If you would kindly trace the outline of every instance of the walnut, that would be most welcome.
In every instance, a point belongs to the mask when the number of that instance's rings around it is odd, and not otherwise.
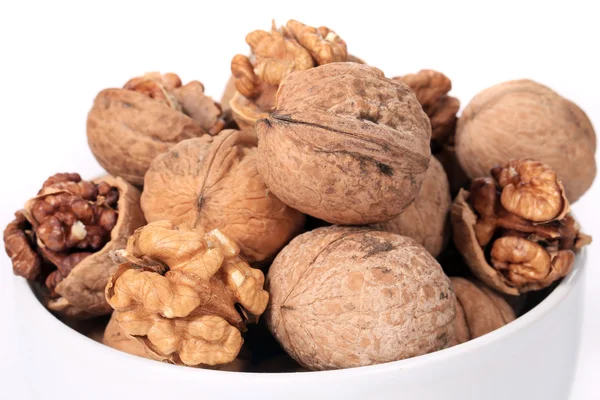
[[[456,137],[456,150],[459,161],[466,173],[472,178],[485,176],[493,166],[504,163],[511,159],[532,158],[547,164],[555,171],[565,187],[567,197],[571,203],[575,202],[591,185],[596,173],[595,157],[596,139],[593,127],[584,112],[573,103],[545,86],[530,80],[517,80],[503,83],[489,88],[481,92],[472,99],[463,112],[457,126]]]
[[[123,89],[105,89],[98,94],[88,115],[87,128],[88,143],[98,162],[111,174],[122,177],[132,184],[140,186],[143,182],[143,177],[153,158],[162,153],[181,140],[197,137],[207,133],[216,134],[224,127],[225,122],[222,118],[220,106],[204,94],[204,87],[199,81],[192,81],[183,86],[178,76],[174,74],[149,73],[141,77],[134,78],[127,82]]]
[[[227,82],[222,96],[220,102],[223,112],[226,115],[231,113],[231,109],[230,102],[236,92],[236,85],[235,87],[236,80],[234,76],[231,76]]]
[[[481,282],[468,280],[460,277],[450,277],[457,301],[456,304],[456,320],[455,320],[453,345],[463,343],[476,338],[493,331],[511,322],[516,318],[515,313],[509,304],[501,295],[485,286]]]
[[[527,159],[525,160],[513,160],[503,167],[493,168],[491,172],[497,182],[502,189],[500,200],[502,205],[507,211],[525,219],[535,222],[547,222],[558,219],[562,219],[570,210],[569,203],[565,196],[564,188],[553,170],[546,164]]]
[[[448,140],[434,155],[442,164],[447,175],[450,186],[450,191],[453,199],[457,194],[460,189],[468,187],[470,180],[461,166],[456,156],[456,151],[454,141],[454,136],[450,136]]]
[[[177,227],[168,221],[157,221],[138,229],[129,239],[125,250],[114,252],[113,256],[117,262],[123,262],[106,287],[106,298],[114,310],[114,318],[126,334],[139,340],[151,358],[178,364],[211,366],[229,363],[235,359],[243,343],[240,331],[245,330],[247,323],[256,322],[266,307],[269,295],[263,289],[264,277],[261,271],[250,267],[239,255],[239,247],[217,229],[205,234],[182,225]]]
[[[431,157],[429,167],[419,193],[409,207],[400,215],[389,221],[376,225],[379,229],[413,238],[427,249],[434,257],[438,256],[448,242],[449,234],[449,212],[452,201],[450,196],[448,179],[441,164],[435,157]]]
[[[431,139],[434,152],[437,153],[441,148],[454,133],[457,119],[456,115],[460,107],[460,103],[458,99],[447,94],[453,88],[450,79],[440,72],[433,70],[422,70],[415,74],[409,74],[399,77],[393,79],[402,81],[410,87],[415,93],[417,99],[430,119],[432,132]]]
[[[209,230],[218,228],[239,244],[245,257],[250,261],[263,261],[273,257],[279,249],[298,233],[304,224],[304,215],[285,205],[267,188],[256,167],[257,143],[256,135],[250,132],[227,130],[217,136],[192,139],[183,141],[153,161],[146,175],[141,202],[147,221],[169,220],[176,224],[184,223]]]
[[[127,335],[116,320],[113,313],[104,331],[102,343],[115,349],[140,357],[149,358],[144,345],[139,341]]]
[[[321,370],[362,366],[398,360],[435,351],[446,347],[453,336],[453,327],[455,315],[455,299],[450,282],[435,259],[420,245],[410,238],[369,228],[331,226],[314,230],[297,237],[279,253],[268,273],[267,286],[272,297],[266,315],[266,321],[274,335],[288,354],[305,367],[312,370]]]
[[[237,93],[230,98],[230,105],[235,119],[241,130],[253,128],[255,122],[259,119],[267,117],[275,103],[275,95],[279,85],[284,78],[293,71],[304,70],[329,63],[350,61],[360,63],[365,63],[358,58],[348,54],[346,43],[332,30],[324,26],[317,28],[311,27],[294,20],[289,20],[285,26],[277,28],[274,21],[270,31],[257,30],[250,33],[246,36],[246,41],[251,49],[251,56],[247,56],[239,54],[234,56],[231,63],[231,69],[235,82]]]
[[[375,68],[355,63],[333,63],[303,71],[296,71],[285,78],[278,92],[276,109],[269,117],[258,121],[256,127],[259,140],[258,169],[270,190],[286,204],[305,213],[332,223],[347,224],[366,224],[387,221],[400,214],[416,197],[429,165],[430,151],[429,147],[430,129],[429,121],[411,90],[405,84],[385,78],[382,72]]]
[[[110,308],[104,298],[104,286],[115,269],[109,255],[111,250],[124,246],[127,237],[137,228],[145,223],[139,204],[140,192],[120,178],[107,176],[95,181],[85,181],[77,174],[56,174],[46,181],[36,197],[28,201],[22,211],[17,212],[15,221],[9,224],[4,233],[5,248],[12,261],[15,274],[23,276],[27,279],[44,282],[44,301],[50,310],[67,316],[83,318],[110,313]]]
[[[569,212],[570,206],[566,199],[562,185],[548,165],[530,160],[511,160],[503,166],[492,168],[492,177],[478,178],[473,181],[470,192],[461,189],[452,207],[451,216],[455,243],[469,267],[476,277],[491,287],[506,294],[514,295],[544,288],[568,274],[574,262],[574,252],[591,242],[591,238],[579,231],[579,226]]]
[[[154,359],[152,353],[148,353],[146,348],[140,341],[133,337],[126,334],[120,325],[112,315],[104,331],[100,342],[117,350],[122,351],[137,356],[150,359]],[[243,346],[235,360],[229,363],[212,366],[202,366],[206,369],[212,369],[224,371],[246,372],[252,369],[251,360],[251,355]]]

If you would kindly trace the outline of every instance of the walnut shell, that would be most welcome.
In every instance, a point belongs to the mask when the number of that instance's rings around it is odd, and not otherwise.
[[[456,303],[457,311],[454,330],[455,333],[452,345],[463,343],[493,331],[503,326],[512,321],[516,318],[514,311],[504,298],[498,293],[490,289],[478,281],[472,281],[459,277],[450,277],[457,301]]]
[[[426,175],[418,195],[408,208],[400,215],[389,221],[376,225],[380,229],[412,238],[425,247],[434,257],[438,256],[447,244],[449,236],[449,211],[452,203],[447,176],[440,162],[432,155]]]
[[[435,259],[420,245],[410,238],[369,228],[331,226],[314,230],[297,237],[279,253],[268,272],[267,283],[271,296],[265,319],[272,333],[289,355],[308,369],[321,370],[362,366],[398,360],[439,350],[447,346],[452,337],[455,314],[455,299],[450,282]]]
[[[467,106],[458,122],[456,134],[456,150],[458,159],[465,172],[472,178],[488,175],[488,171],[495,165],[503,164],[511,159],[532,158],[550,165],[557,173],[560,180],[564,183],[569,201],[573,203],[590,187],[596,174],[595,154],[596,140],[594,129],[584,112],[573,103],[545,86],[530,80],[516,80],[493,86],[477,94]]]
[[[119,190],[119,199],[117,203],[118,211],[117,222],[110,235],[110,240],[102,249],[79,262],[63,280],[56,286],[55,291],[60,297],[48,300],[47,307],[51,310],[63,315],[79,318],[110,314],[112,310],[105,299],[104,292],[105,287],[111,275],[116,271],[117,267],[112,261],[109,255],[110,251],[124,248],[128,238],[138,227],[146,224],[140,205],[140,194],[138,190],[119,177],[113,177],[108,175],[93,181],[96,182],[103,181]],[[30,201],[26,204],[25,209],[27,213],[34,202]]]
[[[222,96],[220,102],[222,108],[223,114],[227,114],[231,112],[230,102],[236,92],[235,81],[235,77],[231,76],[227,82]]]
[[[103,337],[102,343],[113,348],[139,357],[150,358],[141,342],[127,335],[116,320],[113,313],[105,329]]]
[[[263,85],[264,88],[259,97],[255,99],[249,99],[236,91],[233,95],[229,103],[232,113],[233,118],[241,130],[245,130],[254,132],[254,127],[257,120],[268,117],[268,113],[272,108],[277,87],[272,85]]]
[[[303,71],[294,72],[285,77],[279,88],[275,110],[269,117],[258,121],[256,127],[259,140],[259,154],[258,169],[270,190],[286,204],[305,213],[331,223],[346,224],[366,224],[387,221],[400,214],[417,196],[429,164],[430,152],[429,142],[431,131],[429,120],[411,89],[403,83],[387,79],[379,69],[355,63],[332,63]]]
[[[257,140],[254,132],[226,130],[214,138],[209,136],[183,141],[153,161],[146,175],[141,202],[147,221],[169,220],[176,224],[184,223],[208,230],[219,229],[238,243],[248,261],[262,261],[270,258],[294,236],[300,231],[304,224],[304,215],[284,204],[269,191],[256,169]]]
[[[120,176],[131,184],[139,186],[143,184],[144,175],[152,160],[158,155],[166,151],[176,143],[186,139],[197,137],[206,133],[199,124],[183,113],[151,98],[141,93],[125,89],[105,89],[98,94],[88,115],[87,126],[88,143],[93,154],[102,167],[114,176]]]

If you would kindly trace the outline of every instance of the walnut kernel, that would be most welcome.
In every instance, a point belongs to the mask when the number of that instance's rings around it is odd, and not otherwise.
[[[182,225],[177,227],[168,221],[157,221],[136,230],[127,243],[126,249],[112,253],[116,262],[123,262],[106,287],[106,299],[114,310],[114,318],[126,334],[139,340],[151,358],[177,364],[214,366],[229,363],[235,359],[241,348],[243,341],[240,331],[245,329],[247,323],[256,321],[267,305],[269,294],[263,290],[264,277],[261,271],[250,267],[239,255],[239,247],[217,229],[205,234]]]

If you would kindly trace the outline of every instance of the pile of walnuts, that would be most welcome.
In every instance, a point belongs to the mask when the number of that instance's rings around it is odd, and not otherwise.
[[[178,75],[153,72],[128,80],[123,87],[101,90],[88,114],[87,135],[92,154],[110,175],[87,181],[74,172],[53,174],[5,227],[4,242],[15,273],[28,279],[46,307],[71,326],[102,326],[103,344],[137,356],[175,364],[231,371],[280,372],[350,368],[400,360],[455,346],[496,330],[519,317],[519,303],[528,302],[528,293],[553,287],[572,270],[578,250],[590,242],[570,212],[571,206],[591,185],[596,173],[594,129],[582,109],[545,86],[529,80],[507,81],[476,94],[459,117],[460,100],[450,95],[452,81],[439,71],[425,70],[392,78],[349,53],[347,43],[330,27],[310,27],[292,19],[284,25],[251,32],[245,37],[251,51],[231,59],[232,76],[220,104],[207,96],[199,80],[183,84]]]

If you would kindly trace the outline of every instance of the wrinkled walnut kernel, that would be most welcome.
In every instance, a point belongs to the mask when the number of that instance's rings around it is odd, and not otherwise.
[[[433,150],[436,154],[454,133],[457,119],[456,115],[460,107],[460,103],[458,99],[447,94],[453,88],[450,79],[443,74],[433,70],[422,70],[415,74],[409,74],[393,79],[401,81],[408,85],[414,92],[423,109],[430,119],[432,132],[431,138]]]
[[[114,317],[126,334],[139,340],[152,358],[188,365],[216,365],[229,363],[235,359],[243,342],[240,331],[245,329],[247,323],[256,321],[266,307],[269,295],[263,289],[264,277],[261,271],[250,267],[239,255],[239,247],[217,229],[205,234],[182,226],[176,227],[168,221],[158,221],[138,229],[128,241],[126,249],[112,253],[115,260],[123,263],[106,287],[106,298],[114,310]]]
[[[546,222],[564,217],[570,210],[569,204],[565,196],[563,186],[558,180],[556,174],[548,165],[536,161],[525,159],[527,160],[514,160],[502,167],[496,167],[492,169],[491,173],[502,189],[500,200],[506,210],[516,215],[534,222]]]
[[[110,235],[117,222],[118,214],[116,209],[119,196],[118,190],[104,182],[96,183],[82,180],[78,174],[65,174],[61,173],[51,177],[46,181],[36,197],[30,201],[23,213],[17,213],[17,219],[6,228],[5,235],[5,242],[13,263],[14,272],[31,280],[37,279],[40,273],[40,257],[55,268],[45,279],[46,285],[55,296],[54,289],[71,271],[79,262],[104,246],[110,239]]]
[[[15,213],[15,220],[8,224],[4,231],[4,242],[6,251],[13,264],[13,270],[16,275],[22,276],[29,280],[36,279],[40,272],[41,259],[35,250],[35,240],[31,225],[26,219],[22,210]]]
[[[334,31],[326,27],[311,27],[291,19],[286,25],[277,28],[274,21],[270,31],[257,30],[250,33],[246,36],[246,40],[251,50],[251,56],[238,54],[234,56],[231,62],[231,69],[237,91],[236,95],[232,96],[230,103],[234,118],[242,130],[253,128],[254,124],[258,119],[266,117],[271,110],[275,103],[275,94],[281,81],[288,75],[294,71],[299,71],[334,62],[348,62],[364,63],[363,61],[348,54],[346,44]]]

